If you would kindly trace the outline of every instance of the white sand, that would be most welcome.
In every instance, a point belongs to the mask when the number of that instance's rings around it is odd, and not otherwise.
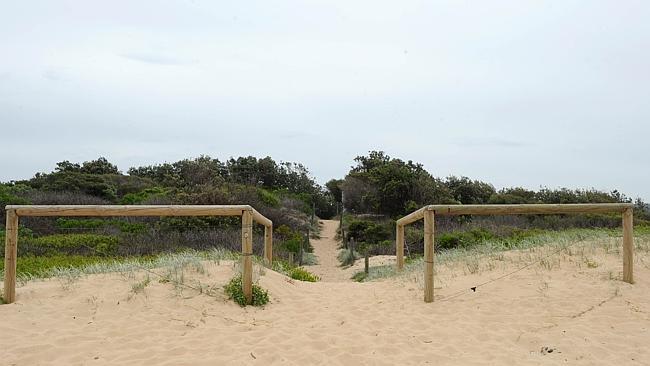
[[[233,263],[208,264],[209,275],[194,275],[202,283],[218,284],[217,298],[185,291],[178,297],[170,283],[159,283],[154,277],[143,293],[133,295],[131,285],[138,281],[119,274],[87,276],[70,286],[57,279],[30,282],[17,290],[18,302],[0,306],[0,365],[34,365],[49,364],[72,365],[141,364],[192,365],[345,364],[390,365],[403,364],[468,365],[650,365],[650,272],[646,253],[638,256],[635,271],[637,284],[631,285],[609,278],[610,271],[617,276],[621,269],[621,255],[610,254],[594,257],[599,266],[589,269],[580,259],[560,258],[552,270],[535,266],[455,298],[445,297],[516,268],[518,263],[504,260],[491,270],[469,275],[463,264],[437,267],[436,302],[425,305],[419,284],[404,278],[359,284],[347,280],[355,270],[342,271],[331,257],[337,252],[332,238],[336,222],[325,222],[324,238],[314,243],[321,265],[311,268],[325,280],[316,284],[293,281],[268,269],[258,282],[270,292],[272,302],[263,309],[250,307],[242,308],[223,298],[221,287],[233,274]],[[552,353],[541,353],[542,346],[552,348]]]

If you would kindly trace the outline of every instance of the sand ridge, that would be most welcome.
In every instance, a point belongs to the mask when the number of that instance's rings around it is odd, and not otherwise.
[[[464,365],[645,365],[650,364],[650,352],[647,347],[650,337],[650,272],[647,254],[637,256],[636,285],[606,278],[608,273],[620,271],[621,257],[615,253],[599,256],[597,268],[579,267],[567,261],[558,260],[558,265],[550,269],[534,266],[457,298],[444,300],[445,296],[514,269],[507,261],[490,271],[473,273],[463,270],[462,265],[437,266],[436,302],[425,305],[418,277],[358,283],[349,280],[332,257],[336,250],[333,236],[337,223],[324,221],[322,240],[313,243],[321,265],[307,268],[323,277],[323,282],[307,283],[293,280],[272,271],[256,269],[260,285],[269,290],[272,302],[264,308],[241,308],[223,297],[203,295],[189,291],[176,293],[170,284],[153,280],[141,293],[133,295],[131,285],[145,275],[137,272],[134,279],[122,274],[90,275],[68,285],[56,279],[30,282],[18,288],[18,302],[0,307],[0,360],[7,365],[93,365],[119,364],[140,365],[265,365],[272,364],[383,365],[406,364]],[[203,282],[225,284],[237,269],[233,262],[205,263],[206,274],[196,276]]]

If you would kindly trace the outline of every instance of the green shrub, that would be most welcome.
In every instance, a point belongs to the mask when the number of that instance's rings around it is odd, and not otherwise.
[[[23,245],[35,253],[33,254],[47,255],[88,253],[91,255],[106,256],[110,256],[116,253],[118,246],[118,238],[113,236],[92,234],[58,234],[25,239]]]
[[[362,271],[354,274],[351,279],[355,281],[356,282],[364,282],[364,280],[369,276],[363,271]]]
[[[349,266],[353,265],[356,259],[358,259],[362,258],[361,254],[356,251],[353,252],[349,249],[343,249],[338,252],[337,258],[341,263],[342,266]]]
[[[313,274],[301,267],[297,267],[290,270],[289,275],[292,279],[309,282],[316,282],[320,280],[318,276]]]
[[[232,278],[229,283],[224,286],[225,292],[228,297],[233,300],[238,304],[243,307],[247,305],[243,292],[242,280],[242,276],[243,275],[239,274]],[[252,290],[252,306],[262,306],[268,303],[269,299],[268,292],[260,287],[259,285],[253,283]]]
[[[282,250],[298,254],[300,250],[300,245],[303,244],[303,251],[307,252],[312,250],[308,242],[306,242],[305,238],[299,231],[295,231],[285,225],[280,225],[275,231],[279,240],[278,248],[282,251]]]
[[[469,230],[470,231],[446,233],[439,236],[437,246],[440,249],[464,248],[475,245],[487,240],[495,238],[494,234],[484,229],[480,228]]]
[[[272,207],[279,207],[280,205],[280,198],[275,194],[267,190],[260,188],[257,189],[259,199],[266,205]]]
[[[136,193],[128,193],[123,196],[120,201],[120,204],[128,205],[132,205],[143,204],[148,200],[155,197],[165,197],[170,191],[161,187],[154,187],[152,188],[147,188],[143,190]]]
[[[347,230],[347,236],[350,238],[354,238],[357,243],[362,243],[375,244],[386,240],[390,240],[392,236],[393,222],[379,223],[373,221],[353,219],[349,222]]]

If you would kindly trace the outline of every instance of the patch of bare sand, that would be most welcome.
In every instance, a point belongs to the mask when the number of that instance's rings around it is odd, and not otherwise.
[[[138,273],[135,278],[117,274],[87,276],[69,286],[59,280],[33,281],[18,289],[18,302],[0,307],[0,360],[6,365],[85,365],[128,364],[153,365],[277,364],[392,365],[398,364],[493,365],[641,365],[650,363],[650,272],[647,252],[637,255],[635,272],[637,284],[630,285],[615,279],[621,269],[621,255],[614,252],[589,256],[597,264],[589,265],[577,255],[558,255],[556,265],[535,265],[473,291],[466,290],[477,283],[498,277],[521,266],[530,252],[480,260],[479,271],[468,261],[437,266],[436,302],[425,305],[419,277],[415,274],[396,279],[366,283],[332,282],[304,283],[267,270],[259,278],[259,284],[270,291],[271,303],[264,308],[242,308],[225,299],[220,288],[235,272],[231,262],[205,263],[207,274],[187,273],[187,277],[217,286],[214,297],[187,290],[178,294],[170,283],[160,283],[155,279],[140,293],[134,294],[131,287],[146,274]],[[460,297],[448,298],[460,291],[465,291]]]

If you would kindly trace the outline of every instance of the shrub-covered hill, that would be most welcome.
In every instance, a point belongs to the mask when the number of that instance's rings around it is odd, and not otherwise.
[[[450,176],[445,178],[436,177],[427,171],[420,163],[393,158],[380,151],[371,151],[368,155],[356,157],[355,164],[344,178],[327,182],[326,186],[335,200],[343,204],[346,216],[342,223],[346,239],[353,238],[359,250],[377,254],[394,254],[395,220],[402,216],[428,204],[555,204],[632,202],[633,200],[618,191],[606,192],[593,189],[545,188],[534,190],[518,187],[505,188],[498,190],[490,183],[463,177]],[[551,230],[560,230],[576,228],[614,228],[621,225],[620,214],[602,214],[598,215],[541,215],[468,217],[436,217],[436,247],[438,250],[476,245],[487,240],[497,240],[510,243]],[[412,254],[422,253],[423,249],[421,222],[406,228],[407,251]],[[650,225],[650,206],[638,198],[635,202],[634,217],[637,225]]]
[[[206,205],[231,204],[250,204],[273,221],[276,229],[281,228],[275,235],[278,254],[297,250],[310,225],[309,217],[314,214],[325,219],[335,214],[335,203],[329,192],[315,182],[306,167],[296,163],[276,162],[272,158],[238,157],[224,161],[206,156],[169,163],[129,168],[125,173],[105,158],[79,163],[61,161],[50,173],[37,173],[31,179],[0,184],[0,207],[10,204],[181,204]],[[202,250],[217,246],[238,251],[240,218],[234,217],[197,217],[66,218],[25,217],[21,221],[21,243],[19,256],[88,255],[123,256],[153,254],[190,248]],[[256,228],[255,247],[260,253],[262,244],[260,228]],[[0,211],[0,235],[5,221],[5,209]],[[309,251],[309,244],[305,241],[304,249]]]

